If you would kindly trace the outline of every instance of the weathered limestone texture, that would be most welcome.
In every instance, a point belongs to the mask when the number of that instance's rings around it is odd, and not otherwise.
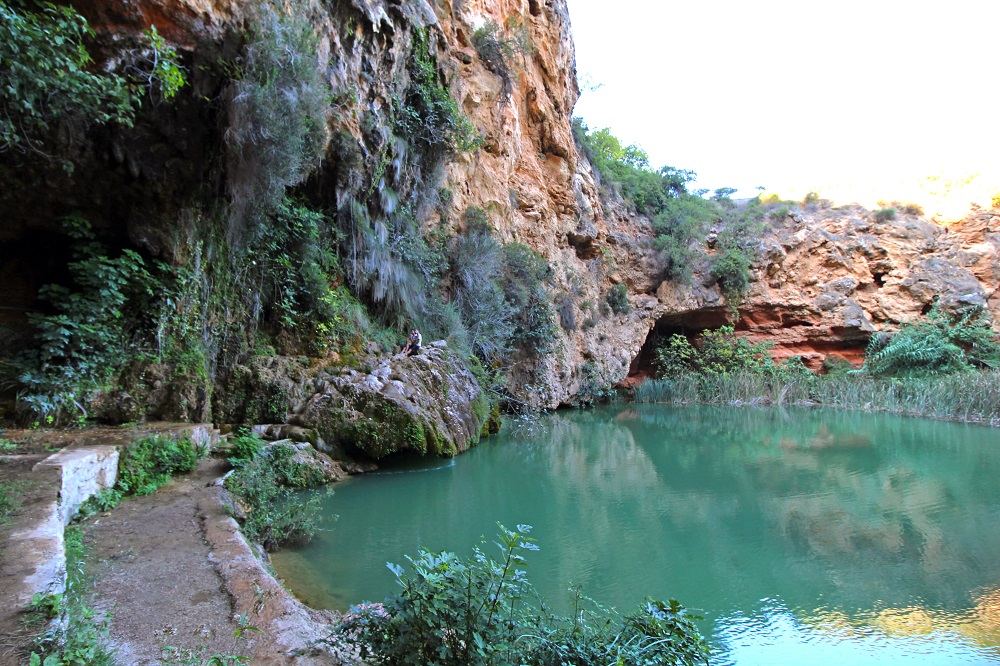
[[[343,374],[326,375],[317,391],[291,420],[293,424],[316,430],[323,442],[317,447],[344,451],[375,460],[403,451],[432,455],[451,456],[466,450],[477,442],[490,417],[488,402],[465,362],[455,356],[442,341],[427,345],[415,356],[397,355],[383,360],[368,372],[347,369]]]

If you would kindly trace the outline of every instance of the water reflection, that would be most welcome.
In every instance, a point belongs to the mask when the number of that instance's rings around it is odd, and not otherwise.
[[[466,553],[480,538],[495,535],[495,522],[533,524],[542,550],[530,563],[529,572],[542,593],[558,608],[571,585],[582,585],[586,593],[605,604],[630,609],[645,596],[674,597],[704,613],[731,663],[815,663],[815,655],[795,661],[818,643],[837,646],[841,657],[826,663],[865,663],[855,655],[891,644],[904,655],[929,653],[939,659],[912,663],[984,663],[981,659],[997,659],[1000,568],[1000,456],[996,432],[990,429],[866,414],[808,410],[769,410],[640,406],[555,414],[533,428],[488,441],[443,468],[366,477],[338,487],[329,508],[341,518],[316,544],[278,558],[277,566],[296,591],[307,590],[310,602],[337,607],[391,593],[393,580],[383,565],[423,546]]]

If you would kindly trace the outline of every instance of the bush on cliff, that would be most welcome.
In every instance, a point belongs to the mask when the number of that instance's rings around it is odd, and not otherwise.
[[[646,601],[635,611],[625,615],[600,606],[576,592],[573,617],[562,617],[551,613],[535,591],[525,571],[527,553],[537,549],[526,524],[509,531],[500,524],[499,558],[491,557],[477,547],[470,558],[461,558],[453,553],[421,550],[416,558],[409,558],[410,568],[389,564],[403,590],[379,604],[366,604],[352,608],[328,640],[332,645],[356,644],[362,657],[376,664],[446,666],[479,666],[489,664],[517,664],[530,665],[573,664],[581,666],[668,664],[688,665],[706,663],[709,648],[693,623],[699,617],[690,614],[677,602]]]

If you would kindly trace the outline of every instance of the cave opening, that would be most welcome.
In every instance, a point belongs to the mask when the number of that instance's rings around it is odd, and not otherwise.
[[[718,328],[730,323],[731,310],[725,307],[720,307],[663,316],[651,327],[638,353],[630,365],[628,376],[640,381],[653,376],[656,349],[673,335],[677,334],[682,335],[692,341],[705,330]]]

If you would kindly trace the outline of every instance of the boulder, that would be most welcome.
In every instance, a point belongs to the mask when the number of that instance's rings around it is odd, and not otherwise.
[[[397,355],[381,361],[368,372],[351,371],[343,375],[329,377],[290,422],[295,425],[314,430],[328,446],[376,460],[404,451],[426,455],[453,456],[476,444],[485,427],[489,430],[490,413],[489,403],[468,366],[441,342],[428,344],[415,356]]]

